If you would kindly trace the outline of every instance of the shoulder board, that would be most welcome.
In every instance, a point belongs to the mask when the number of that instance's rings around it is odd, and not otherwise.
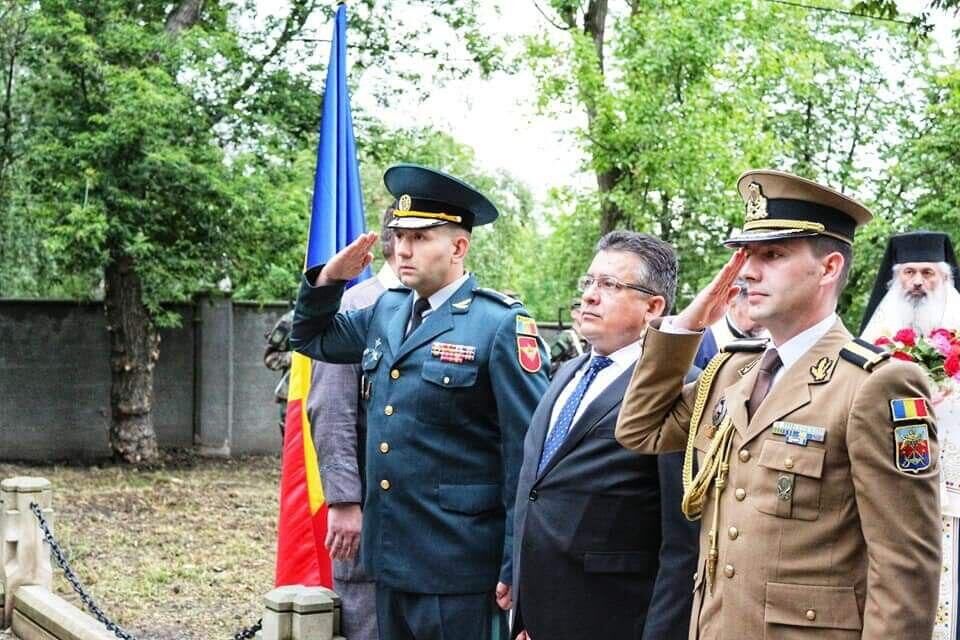
[[[751,352],[749,353],[761,352],[765,350],[769,341],[767,338],[745,338],[732,341],[725,345],[721,351],[727,353],[734,353]]]
[[[488,288],[475,288],[474,293],[494,300],[508,307],[518,306],[522,304],[521,301],[495,290]]]
[[[888,350],[870,343],[859,338],[855,338],[846,344],[840,351],[840,357],[869,372],[873,370],[878,364],[890,358],[891,354]]]

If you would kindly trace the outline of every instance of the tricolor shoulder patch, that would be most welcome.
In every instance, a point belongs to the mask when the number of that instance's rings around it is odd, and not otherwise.
[[[538,338],[533,336],[517,335],[518,359],[520,366],[526,371],[530,373],[535,373],[539,372],[542,366],[542,361],[539,347]]]
[[[518,315],[516,318],[516,333],[519,335],[538,336],[539,334],[535,320],[531,317]]]
[[[890,400],[891,414],[891,418],[894,423],[913,422],[929,417],[930,415],[929,407],[925,398],[920,397],[918,398],[901,398]]]

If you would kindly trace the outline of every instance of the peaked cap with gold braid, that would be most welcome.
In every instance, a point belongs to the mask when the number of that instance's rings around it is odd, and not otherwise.
[[[866,207],[854,199],[835,190],[799,176],[775,170],[751,170],[742,174],[738,180],[738,190],[745,203],[745,223],[743,228],[723,243],[730,246],[792,238],[827,235],[852,245],[855,229],[872,220],[872,214]]]
[[[387,226],[391,228],[424,229],[449,223],[459,225],[469,231],[475,226],[491,223],[499,216],[498,211],[488,198],[467,183],[439,171],[412,164],[401,164],[390,167],[384,174],[384,184],[395,199],[393,217]]]

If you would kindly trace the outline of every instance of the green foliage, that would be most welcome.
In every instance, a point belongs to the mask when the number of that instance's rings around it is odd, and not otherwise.
[[[590,246],[600,234],[618,226],[656,234],[676,246],[681,262],[680,307],[707,282],[728,254],[719,242],[742,223],[742,207],[733,186],[744,169],[761,166],[782,168],[857,194],[869,201],[886,180],[876,161],[909,129],[912,116],[923,109],[922,96],[912,96],[904,78],[888,69],[894,60],[921,68],[927,61],[902,25],[865,20],[840,13],[813,11],[771,3],[753,3],[746,7],[738,1],[610,3],[602,48],[595,45],[595,28],[569,3],[557,0],[551,4],[571,30],[530,37],[525,55],[538,81],[543,112],[580,107],[588,114],[588,125],[577,134],[601,188],[599,193],[581,193],[573,214],[601,217],[588,240],[557,241],[562,245]],[[552,304],[565,304],[583,262],[564,255],[547,268],[567,287]],[[856,291],[841,301],[849,323],[855,326]],[[587,227],[559,225],[554,233],[591,233]],[[854,271],[854,282],[861,287],[866,279],[864,271]],[[882,223],[873,229],[889,231]]]

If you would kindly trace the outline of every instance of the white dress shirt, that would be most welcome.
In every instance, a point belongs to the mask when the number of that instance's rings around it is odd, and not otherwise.
[[[838,318],[835,313],[831,313],[827,317],[788,340],[782,345],[776,346],[782,365],[775,375],[771,385],[771,389],[789,368],[794,364],[822,338],[833,326]],[[665,318],[660,327],[662,332],[679,334],[698,333],[673,326],[673,316]]]
[[[451,283],[443,287],[427,298],[430,304],[430,308],[424,312],[422,317],[424,321],[453,295],[466,281],[471,274],[465,272],[463,275]],[[417,300],[422,297],[414,291],[414,295],[411,304],[411,311],[410,318],[407,325],[406,332],[409,332],[412,320],[412,309]]]
[[[788,340],[782,345],[776,347],[781,360],[782,366],[775,375],[771,386],[771,390],[787,370],[801,358],[833,327],[837,320],[836,314],[831,313],[824,319]]]
[[[636,341],[608,355],[614,362],[600,371],[587,389],[580,403],[573,420],[572,424],[576,424],[590,403],[594,400],[614,381],[634,364],[640,356],[641,350],[640,341]],[[567,399],[571,396],[577,385],[589,366],[591,359],[598,354],[591,352],[591,357],[586,360],[557,397],[553,407],[547,435],[552,431]]]

